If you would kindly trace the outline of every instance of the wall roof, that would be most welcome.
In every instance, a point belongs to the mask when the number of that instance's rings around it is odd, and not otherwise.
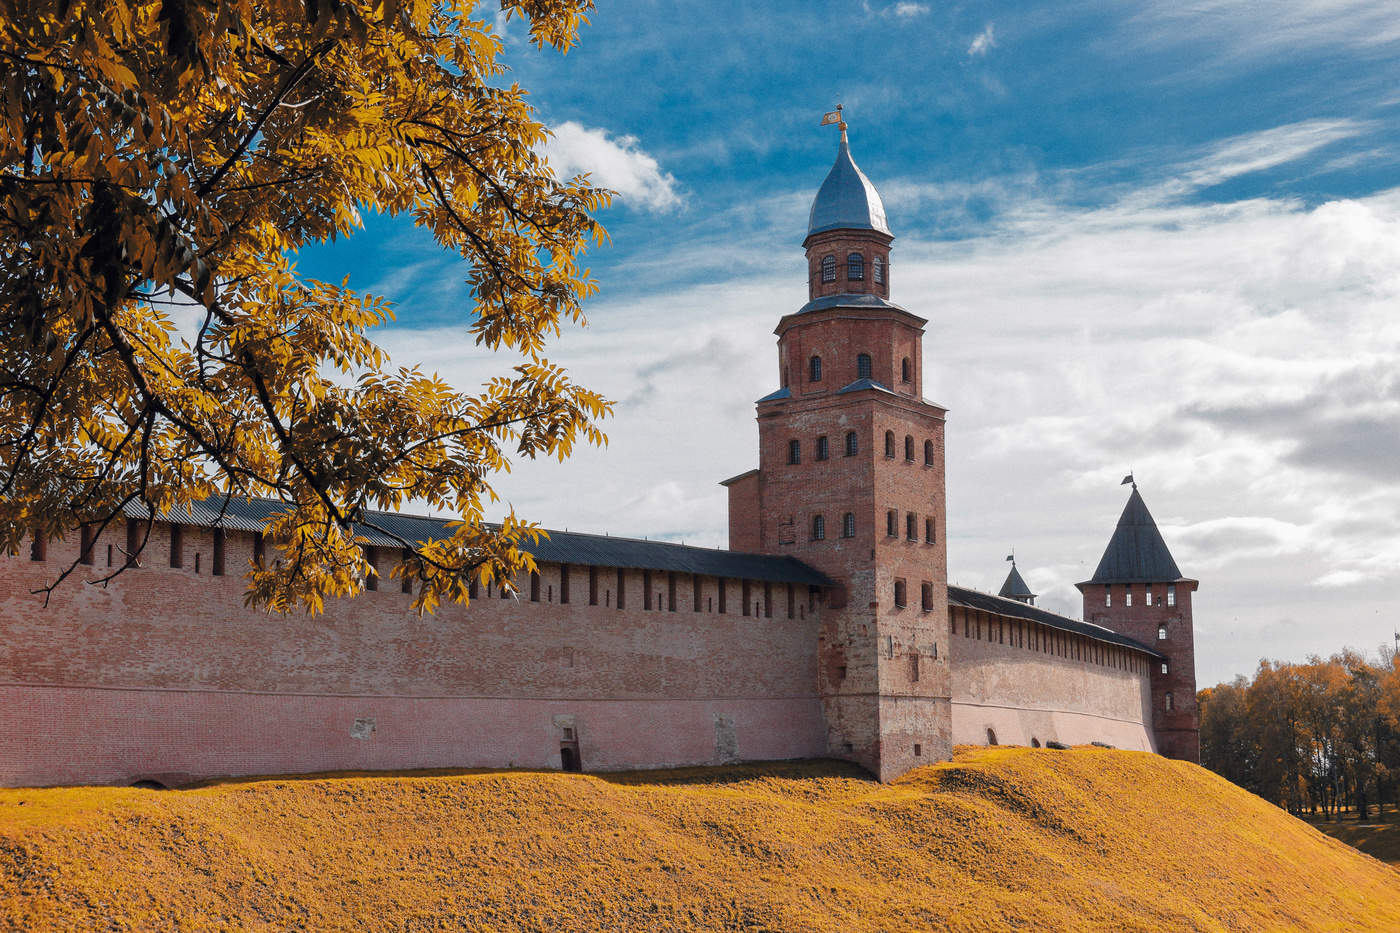
[[[948,604],[1001,616],[1032,621],[1054,628],[1103,642],[1129,648],[1156,658],[1166,657],[1154,649],[1105,627],[1067,617],[1013,600],[960,587],[948,585]]]
[[[827,586],[835,584],[828,576],[793,557],[754,554],[621,537],[549,530],[549,537],[528,548],[538,562],[561,563],[681,572],[736,579]],[[249,500],[216,496],[194,504],[189,511],[162,515],[159,519],[184,524],[261,533],[267,518],[286,509],[281,501],[257,498]],[[368,512],[365,519],[376,528],[357,523],[354,531],[372,545],[398,548],[402,546],[398,537],[414,542],[451,537],[450,520],[385,512]],[[143,519],[149,516],[143,504],[131,504],[124,510],[127,517]]]

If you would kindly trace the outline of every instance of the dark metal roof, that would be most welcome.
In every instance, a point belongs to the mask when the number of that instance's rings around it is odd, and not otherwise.
[[[1037,594],[1032,592],[1018,571],[1013,561],[1012,567],[998,594],[1002,597],[1014,599],[1034,598]]]
[[[1116,528],[1093,576],[1087,583],[1173,582],[1183,578],[1135,484]]]
[[[781,400],[790,398],[792,394],[788,387],[783,387],[757,400],[759,403],[763,402]]]
[[[834,582],[823,573],[792,557],[754,554],[621,537],[550,530],[547,537],[526,548],[538,562],[561,563],[680,572],[737,579],[828,586]],[[225,499],[216,496],[193,505],[190,511],[161,516],[164,521],[256,532],[262,531],[266,519],[287,509],[282,502],[264,499]],[[366,513],[366,524],[357,524],[354,531],[370,545],[401,548],[400,538],[414,542],[451,537],[450,520],[385,512]],[[146,518],[149,512],[142,505],[132,504],[124,512],[129,518]]]
[[[899,311],[908,314],[913,314],[901,306],[876,295],[859,293],[842,293],[815,298],[806,303],[794,313],[801,314],[835,308],[846,308],[859,309],[870,308]]]
[[[949,604],[1002,616],[1033,621],[1064,631],[1083,636],[1106,643],[1123,646],[1159,658],[1165,657],[1155,650],[1132,639],[1099,625],[1073,619],[1010,599],[950,585],[948,589]]]
[[[856,229],[871,230],[890,235],[882,200],[873,185],[855,164],[850,154],[845,132],[843,131],[836,160],[814,199],[809,216],[808,236],[831,230],[844,229]]]
[[[872,389],[890,394],[894,394],[892,390],[880,383],[868,378],[863,378],[857,380],[838,390],[836,394],[858,391],[868,389]]]

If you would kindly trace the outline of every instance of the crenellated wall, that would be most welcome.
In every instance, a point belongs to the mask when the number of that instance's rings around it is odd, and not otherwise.
[[[950,608],[951,634],[949,646],[952,681],[952,723],[954,744],[989,745],[988,729],[994,733],[997,745],[1028,745],[1056,741],[1069,745],[1099,742],[1125,749],[1155,751],[1156,747],[1150,728],[1150,659],[1147,655],[1035,623],[955,606]]]

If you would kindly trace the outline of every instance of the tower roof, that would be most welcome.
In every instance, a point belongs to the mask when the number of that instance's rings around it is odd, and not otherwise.
[[[1019,573],[1014,562],[1006,579],[997,595],[1001,597],[1020,600],[1031,598],[1037,596],[1029,588],[1027,584]]]
[[[1108,545],[1089,584],[1178,581],[1182,576],[1135,484]]]
[[[814,199],[809,217],[808,237],[818,233],[841,229],[870,230],[892,236],[888,226],[882,201],[874,186],[855,164],[850,154],[846,134],[843,128],[839,149],[835,162]]]

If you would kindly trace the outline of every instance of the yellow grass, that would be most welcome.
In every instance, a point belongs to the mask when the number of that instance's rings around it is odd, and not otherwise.
[[[1400,875],[1202,769],[1140,753],[1085,749],[1067,750],[962,749],[953,763],[926,768],[884,787],[839,764],[813,763],[612,776],[519,772],[347,776],[231,782],[186,791],[86,788],[0,791],[0,928],[16,930],[251,931],[466,930],[1036,931],[1399,930]]]

